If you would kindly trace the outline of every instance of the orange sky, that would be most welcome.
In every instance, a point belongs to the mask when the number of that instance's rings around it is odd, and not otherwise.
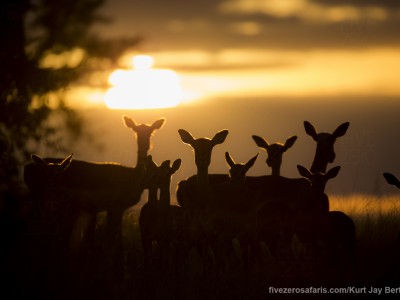
[[[391,0],[373,1],[272,0],[194,0],[189,3],[179,0],[166,1],[135,2],[124,0],[114,0],[106,3],[101,13],[113,19],[113,23],[97,27],[96,31],[106,37],[141,35],[145,41],[138,46],[137,53],[128,53],[128,57],[134,54],[147,54],[155,57],[155,67],[178,71],[185,94],[184,100],[199,99],[219,96],[301,96],[368,95],[377,94],[388,96],[400,95],[400,87],[397,83],[396,73],[400,64],[400,41],[397,36],[400,25],[400,3]],[[121,68],[127,68],[126,59],[121,58]]]
[[[272,97],[337,96],[343,95],[358,96],[378,95],[385,96],[400,96],[400,88],[396,74],[400,68],[400,49],[382,48],[375,48],[361,51],[340,50],[342,51],[322,50],[303,52],[288,51],[284,52],[247,49],[226,50],[219,53],[209,53],[205,51],[155,52],[144,53],[153,57],[157,68],[173,70],[177,73],[184,94],[182,101],[197,101],[206,98],[229,96],[233,98],[254,97]],[[78,89],[72,90],[70,100],[79,99],[79,105],[93,105],[102,104],[107,87],[93,90],[81,85]],[[133,97],[139,92],[128,85],[126,92]],[[166,91],[160,98],[167,100],[169,96]],[[148,83],[157,89],[157,85],[153,82]],[[132,67],[126,67],[122,70],[130,71]]]
[[[94,31],[107,38],[121,36],[142,36],[144,40],[134,53],[129,53],[120,59],[120,69],[131,70],[130,61],[133,55],[144,54],[153,56],[155,60],[154,68],[170,69],[178,73],[184,93],[183,100],[195,100],[219,96],[243,97],[250,96],[270,97],[295,96],[375,95],[390,96],[400,96],[400,88],[396,76],[400,63],[400,41],[397,34],[400,23],[400,3],[392,0],[375,1],[371,0],[328,1],[314,0],[193,0],[188,3],[181,0],[163,1],[159,0],[145,1],[114,0],[106,2],[100,13],[111,18],[112,22],[95,26]],[[71,99],[80,104],[91,104],[100,102],[107,86],[98,86],[113,70],[109,70],[104,73],[94,75],[88,84],[96,84],[96,90],[88,91],[88,86],[79,86],[80,91],[75,90]],[[80,48],[62,55],[50,55],[42,62],[43,66],[59,67],[63,65],[74,66],[82,59],[84,54]]]

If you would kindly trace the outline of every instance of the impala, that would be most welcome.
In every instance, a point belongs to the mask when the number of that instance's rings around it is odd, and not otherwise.
[[[229,173],[230,177],[229,181],[218,185],[215,185],[213,189],[213,201],[210,207],[212,218],[213,227],[217,234],[219,243],[218,247],[221,255],[227,257],[234,249],[232,244],[234,239],[238,240],[241,246],[242,261],[247,265],[248,248],[254,240],[254,238],[250,238],[255,231],[254,212],[255,203],[251,196],[251,193],[246,186],[246,174],[254,164],[259,154],[258,153],[244,164],[235,162],[227,151],[224,156],[229,167]]]
[[[264,242],[275,257],[287,257],[290,253],[291,241],[295,231],[296,222],[311,206],[313,199],[313,192],[310,180],[306,178],[290,178],[272,175],[268,175],[257,177],[247,176],[245,183],[248,192],[248,198],[252,200],[253,211],[255,211],[254,218],[256,222],[257,236],[258,242]],[[259,250],[257,244],[253,250],[256,256]]]
[[[264,138],[254,135],[252,137],[256,144],[261,148],[265,149],[267,153],[267,158],[266,162],[268,166],[272,169],[271,175],[276,176],[280,176],[280,170],[282,162],[282,156],[289,148],[293,146],[298,136],[292,136],[286,140],[285,144],[277,143],[269,144]]]
[[[181,128],[178,132],[183,142],[189,145],[193,148],[195,156],[195,163],[197,168],[197,172],[196,177],[192,177],[196,184],[196,193],[192,199],[196,204],[194,205],[204,206],[205,203],[210,201],[211,195],[212,195],[211,190],[210,178],[208,173],[208,169],[211,161],[212,150],[215,146],[224,142],[228,134],[228,130],[223,130],[217,133],[212,139],[206,138],[200,138],[196,139],[187,131]],[[229,175],[224,175],[224,180],[220,182],[228,181]],[[184,184],[180,182],[178,188],[178,189]],[[183,206],[186,206],[186,203],[179,203]]]
[[[148,179],[147,187],[149,190],[148,202],[142,208],[140,212],[139,221],[143,249],[145,256],[145,262],[147,266],[153,262],[153,244],[155,244],[157,249],[161,255],[165,254],[168,250],[171,237],[172,225],[172,219],[178,219],[177,214],[181,213],[181,208],[170,205],[170,189],[171,177],[180,167],[181,163],[180,159],[175,160],[171,165],[169,160],[164,161],[159,167],[153,160],[149,155],[145,162]],[[158,200],[157,196],[158,189],[161,192]]]
[[[72,154],[59,163],[50,163],[36,155],[32,155],[33,162],[26,165],[24,169],[24,179],[37,203],[43,208],[49,203],[58,203],[62,202],[67,204],[68,212],[59,212],[67,217],[67,222],[71,225],[69,243],[72,256],[78,255],[83,243],[87,238],[88,232],[95,219],[98,212],[104,211],[108,212],[106,231],[106,237],[111,243],[113,249],[121,250],[121,226],[122,214],[126,208],[136,204],[143,189],[144,167],[141,163],[137,168],[128,167],[113,163],[95,163],[75,160],[71,162]]]
[[[111,231],[119,232],[121,225],[123,212],[129,207],[137,204],[140,200],[142,194],[143,188],[138,188],[135,183],[136,172],[134,168],[123,167],[115,163],[89,163],[84,161],[72,160],[70,163],[71,167],[70,171],[63,175],[63,186],[77,190],[86,191],[85,192],[102,190],[107,191],[103,195],[109,195],[110,200],[100,200],[105,197],[99,197],[98,203],[104,202],[108,205],[95,205],[101,212],[102,206],[113,205],[115,209],[103,209],[108,212],[107,219],[110,219],[107,223],[109,228],[116,226]],[[137,142],[137,153],[136,168],[139,168],[139,173],[143,172],[143,163],[146,156],[151,147],[151,138],[156,129],[161,129],[167,119],[162,118],[155,121],[151,124],[138,124],[131,118],[127,116],[123,116],[123,120],[126,127],[132,129],[135,134]],[[36,185],[38,178],[29,174],[25,181],[30,188]],[[131,190],[135,190],[135,193],[129,192],[125,193],[125,188],[119,189],[115,182],[121,182],[122,185],[129,185],[129,181],[132,186]],[[59,158],[44,158],[43,160],[49,163],[59,163],[63,160]],[[117,219],[121,217],[121,221]]]
[[[213,247],[215,240],[215,235],[212,229],[212,221],[208,209],[213,201],[213,194],[209,178],[208,169],[211,162],[211,157],[212,151],[215,146],[224,142],[228,134],[228,130],[222,130],[216,133],[212,139],[208,138],[200,138],[196,139],[187,131],[183,129],[179,129],[178,132],[183,142],[189,145],[193,148],[195,157],[195,162],[197,169],[197,175],[195,180],[196,184],[195,195],[186,194],[185,204],[184,206],[190,217],[189,232],[190,239],[189,243],[195,246],[200,255],[204,258],[208,260],[209,257],[208,252],[211,243]],[[179,188],[183,187],[181,184]]]
[[[337,138],[342,137],[346,133],[350,123],[346,122],[342,124],[335,129],[333,133],[326,133],[324,132],[318,133],[312,124],[308,121],[304,121],[304,127],[307,134],[312,137],[317,144],[316,150],[313,162],[311,168],[311,172],[316,173],[321,172],[325,174],[328,163],[332,163],[335,159],[334,144]]]
[[[128,128],[132,129],[136,136],[137,144],[137,161],[136,166],[144,161],[148,155],[148,152],[151,148],[151,138],[155,130],[162,128],[166,121],[166,118],[161,118],[153,122],[151,125],[147,124],[136,124],[134,120],[127,116],[123,116],[124,123]]]
[[[320,212],[329,212],[329,201],[328,197],[325,193],[325,187],[328,181],[329,180],[336,177],[340,170],[340,166],[337,166],[324,173],[321,172],[313,173],[309,170],[303,166],[297,165],[298,170],[301,176],[308,178],[311,182],[315,197],[314,205],[316,209]]]
[[[299,173],[310,180],[312,184],[314,193],[314,199],[312,207],[309,211],[309,214],[305,214],[301,220],[304,222],[297,224],[297,234],[301,242],[305,245],[311,245],[311,252],[314,257],[320,257],[325,254],[325,259],[341,259],[336,262],[352,265],[355,261],[355,233],[356,229],[353,220],[343,212],[339,211],[329,211],[329,200],[325,191],[325,187],[328,180],[336,177],[340,169],[339,166],[332,168],[325,173],[313,173],[305,167],[298,165]]]

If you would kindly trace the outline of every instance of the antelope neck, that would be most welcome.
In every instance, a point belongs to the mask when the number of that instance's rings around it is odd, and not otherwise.
[[[137,161],[136,166],[140,164],[140,163],[144,163],[145,160],[147,156],[147,150],[138,150],[137,155]]]
[[[280,176],[280,167],[274,167],[273,166],[271,175],[274,176]]]
[[[209,198],[211,194],[209,181],[208,172],[208,167],[198,167],[197,178],[197,193],[200,198],[207,199]]]
[[[157,188],[149,188],[148,202],[151,204],[153,204],[157,203]]]
[[[169,206],[170,204],[170,184],[169,182],[160,186],[160,204],[163,206]]]
[[[318,149],[317,148],[315,155],[312,166],[310,170],[313,173],[319,173],[317,172],[325,173],[328,163],[327,159],[324,158],[324,155],[322,155],[322,151]]]

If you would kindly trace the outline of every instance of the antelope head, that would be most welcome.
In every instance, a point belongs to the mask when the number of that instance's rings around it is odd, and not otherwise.
[[[222,130],[215,134],[215,135],[212,139],[206,138],[200,138],[196,139],[187,131],[183,129],[179,129],[178,131],[182,141],[187,144],[191,145],[194,151],[195,155],[195,163],[197,167],[202,169],[206,168],[210,165],[211,159],[212,150],[215,146],[224,142],[228,134],[228,130]]]
[[[55,185],[58,181],[60,176],[69,166],[72,160],[72,158],[73,154],[72,154],[65,158],[62,162],[58,163],[49,163],[47,162],[39,156],[35,154],[32,154],[31,157],[32,161],[39,167],[41,172],[40,171],[41,177],[42,175],[41,182],[45,185]]]
[[[309,170],[303,166],[299,165],[297,165],[298,170],[301,176],[302,176],[310,180],[313,188],[315,192],[320,193],[324,193],[326,184],[327,183],[329,179],[335,178],[338,174],[340,170],[341,167],[339,166],[334,167],[325,173],[320,172],[314,173],[313,173]]]
[[[253,166],[259,154],[259,153],[252,158],[245,164],[236,163],[228,152],[226,152],[225,155],[226,161],[228,164],[230,168],[229,172],[230,174],[230,181],[233,182],[244,183],[247,171]]]
[[[297,136],[292,136],[286,140],[285,144],[279,143],[270,144],[263,138],[254,134],[252,137],[256,144],[261,148],[265,149],[267,153],[267,158],[266,162],[268,166],[272,168],[273,175],[280,175],[280,169],[282,162],[282,157],[285,152],[291,147],[292,147],[297,139]]]
[[[311,172],[325,172],[327,164],[333,162],[336,155],[334,151],[334,144],[337,138],[342,137],[346,133],[350,123],[346,122],[337,127],[333,133],[328,133],[324,132],[318,133],[312,124],[308,121],[304,121],[304,127],[307,134],[313,138],[313,140],[317,142],[317,145],[315,157],[313,164],[311,168]]]
[[[162,128],[166,120],[165,118],[158,119],[151,124],[136,124],[134,120],[129,117],[124,115],[123,118],[125,126],[132,129],[136,135],[138,147],[138,159],[146,159],[147,154],[151,147],[150,139],[154,131],[158,129]]]

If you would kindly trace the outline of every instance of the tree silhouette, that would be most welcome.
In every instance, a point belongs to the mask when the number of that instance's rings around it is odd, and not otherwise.
[[[85,83],[94,71],[99,71],[115,66],[118,57],[124,52],[137,45],[139,38],[135,37],[104,40],[92,32],[93,24],[111,21],[98,13],[99,8],[104,4],[105,0],[43,0],[39,1],[21,0],[2,0],[0,4],[0,36],[3,42],[0,48],[0,142],[7,146],[1,147],[7,150],[8,163],[14,164],[24,161],[28,154],[33,151],[39,141],[45,142],[48,147],[59,147],[66,144],[69,136],[72,141],[83,134],[83,120],[77,111],[67,106],[65,99],[67,89],[72,85]],[[50,55],[60,58],[57,64],[48,63]]]

